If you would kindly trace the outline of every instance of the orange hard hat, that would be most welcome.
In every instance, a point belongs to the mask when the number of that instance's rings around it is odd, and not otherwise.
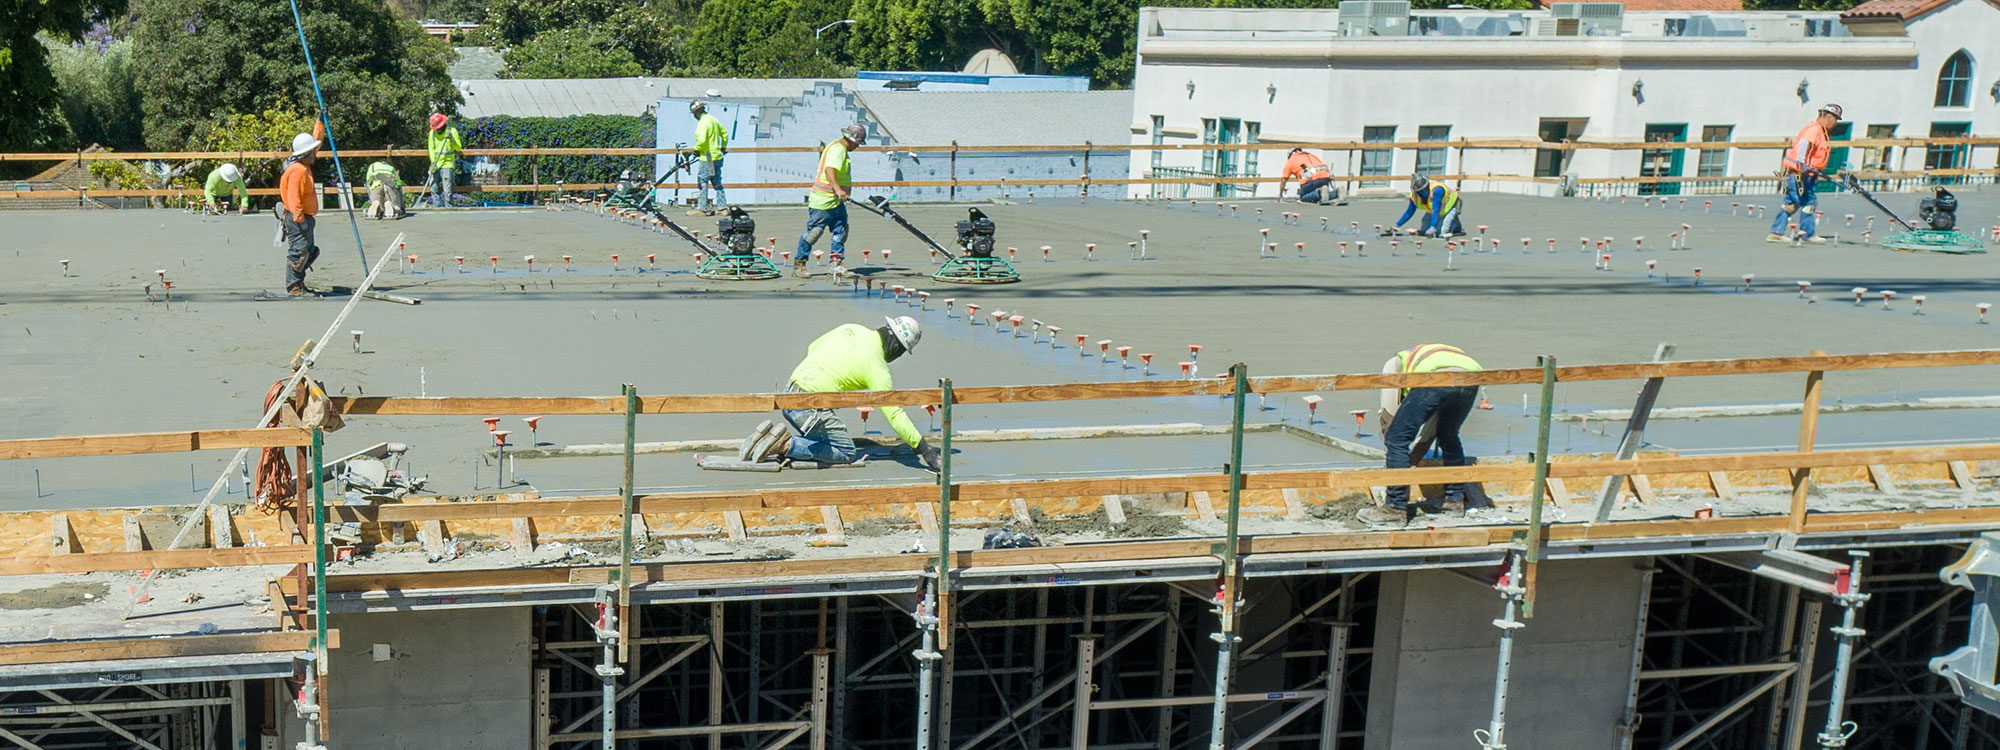
[[[443,128],[447,122],[447,116],[441,113],[435,113],[430,116],[429,123],[430,130],[438,130]]]

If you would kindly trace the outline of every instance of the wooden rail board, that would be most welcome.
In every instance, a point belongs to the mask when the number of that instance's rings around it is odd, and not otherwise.
[[[301,545],[270,547],[235,547],[223,549],[195,549],[86,553],[0,558],[0,576],[38,574],[252,566],[309,562],[313,560],[313,547]]]
[[[0,440],[0,460],[142,454],[247,448],[310,446],[310,431],[303,428],[276,428],[199,430]]]
[[[16,665],[111,660],[169,658],[252,653],[305,652],[310,650],[313,633],[304,630],[266,633],[202,635],[180,635],[168,638],[146,638],[50,642],[0,646],[0,665]],[[338,630],[328,630],[328,648],[338,648]]]

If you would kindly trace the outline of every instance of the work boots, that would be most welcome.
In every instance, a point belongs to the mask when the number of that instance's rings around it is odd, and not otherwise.
[[[790,432],[787,427],[772,420],[765,420],[758,425],[743,442],[737,458],[742,461],[756,463],[773,462],[782,457],[789,445]]]

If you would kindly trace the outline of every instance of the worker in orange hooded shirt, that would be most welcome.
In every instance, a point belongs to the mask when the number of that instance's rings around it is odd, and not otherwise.
[[[288,251],[285,277],[287,295],[293,297],[315,296],[305,285],[305,275],[319,255],[319,249],[314,242],[314,229],[319,206],[318,192],[312,172],[318,148],[325,138],[325,122],[320,119],[312,133],[298,133],[292,141],[292,155],[284,162],[279,183],[280,203],[276,210],[281,227],[281,234]]]

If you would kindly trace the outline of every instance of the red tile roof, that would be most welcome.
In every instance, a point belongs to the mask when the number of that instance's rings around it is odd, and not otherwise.
[[[1952,0],[1871,0],[1841,13],[1842,18],[1897,18],[1908,21],[1942,7]]]
[[[1626,10],[1633,11],[1740,11],[1744,9],[1741,0],[1626,0],[1623,4]],[[1555,0],[1537,0],[1538,5],[1545,9]]]

